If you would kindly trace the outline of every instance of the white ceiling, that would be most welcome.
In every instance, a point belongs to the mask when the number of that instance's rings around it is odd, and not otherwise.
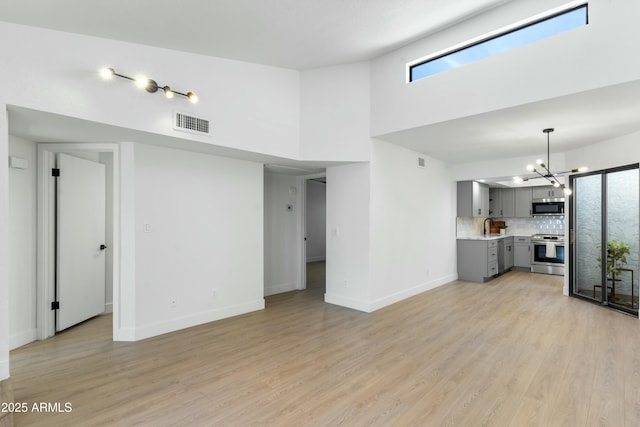
[[[547,136],[541,131],[546,128],[556,129],[550,136],[551,153],[562,152],[640,131],[640,80],[627,83],[501,110],[465,118],[402,131],[385,135],[380,138],[452,163],[458,163],[539,155],[547,152]]]
[[[216,0],[120,0],[98,1],[76,0],[0,0],[0,20],[10,22],[137,43],[219,57],[295,69],[315,68],[370,59],[510,0]]]
[[[68,0],[0,0],[0,20],[245,61],[296,69],[306,69],[370,59],[511,0],[183,0],[179,2],[164,0],[114,0],[106,1]],[[443,160],[458,163],[541,154],[546,150],[546,141],[542,128],[553,127],[557,129],[551,136],[551,151],[562,151],[634,132],[640,131],[640,83],[625,84],[439,124],[384,135],[380,138]],[[119,140],[128,130],[22,109],[14,109],[10,114],[10,132],[37,141]],[[254,156],[254,160],[314,171],[323,166]],[[198,148],[194,142],[192,149],[250,158],[250,154],[227,149]],[[148,140],[150,136],[136,134],[137,140]]]

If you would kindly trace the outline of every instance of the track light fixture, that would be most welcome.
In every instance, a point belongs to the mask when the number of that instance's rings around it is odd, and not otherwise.
[[[187,98],[191,103],[198,103],[198,96],[192,92],[182,93],[170,88],[170,86],[166,85],[161,87],[155,80],[142,76],[133,78],[116,72],[114,68],[108,67],[100,70],[100,76],[106,80],[112,79],[114,76],[131,81],[138,87],[145,90],[150,93],[155,93],[161,88],[166,98],[173,98],[176,94]]]
[[[573,173],[583,172],[587,171],[588,167],[581,167],[572,169],[569,171],[565,171],[556,173],[552,173],[550,169],[550,141],[549,134],[555,130],[552,128],[547,128],[542,130],[547,136],[547,164],[541,159],[536,160],[537,167],[532,165],[527,165],[526,167],[527,171],[535,173],[539,176],[521,178],[523,177],[514,177],[514,181],[517,183],[521,183],[529,180],[530,179],[543,178],[549,181],[552,186],[561,188],[566,195],[571,195],[572,193],[571,189],[562,184],[559,183],[557,177],[561,176],[570,172]],[[543,169],[541,173],[539,169]]]

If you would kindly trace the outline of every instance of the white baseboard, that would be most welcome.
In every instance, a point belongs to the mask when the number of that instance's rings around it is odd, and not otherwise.
[[[233,306],[220,308],[163,321],[135,328],[134,333],[134,341],[140,340],[187,328],[238,315],[250,312],[264,309],[265,306],[264,299],[253,301]],[[120,340],[125,340],[120,335]]]
[[[114,341],[129,342],[137,341],[136,340],[136,332],[135,328],[121,328],[116,331],[116,336],[114,336]]]
[[[368,313],[372,311],[367,301],[365,301],[354,299],[340,295],[335,294],[325,293],[325,302],[328,303],[345,307]]]
[[[429,282],[424,283],[402,291],[371,301],[370,307],[372,311],[378,310],[392,304],[419,294],[443,285],[451,282],[457,280],[457,274],[451,274]]]
[[[324,261],[326,260],[326,256],[316,256],[312,257],[307,257],[306,260],[307,263],[315,262]]]
[[[294,282],[282,284],[273,285],[269,285],[265,286],[264,291],[264,296],[268,296],[291,291],[299,289],[298,284]]]
[[[105,305],[105,313],[112,313],[113,311],[113,303],[111,302],[107,302]]]
[[[10,350],[12,350],[30,343],[37,340],[37,329],[32,329],[30,330],[23,331],[16,334],[11,335],[9,339],[9,344]]]

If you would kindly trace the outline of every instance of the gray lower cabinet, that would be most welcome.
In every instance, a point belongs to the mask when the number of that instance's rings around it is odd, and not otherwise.
[[[514,237],[507,237],[500,240],[499,243],[499,256],[501,263],[499,261],[499,272],[502,273],[511,269],[514,265]]]
[[[457,243],[458,279],[478,282],[482,282],[498,273],[498,240],[469,240],[459,239]]]
[[[531,267],[531,244],[530,237],[518,236],[514,238],[514,267],[530,269]]]

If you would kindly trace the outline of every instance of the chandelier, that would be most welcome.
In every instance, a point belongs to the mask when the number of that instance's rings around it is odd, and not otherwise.
[[[533,179],[543,178],[549,181],[554,187],[562,189],[565,195],[572,195],[572,190],[559,182],[558,181],[558,177],[568,173],[574,173],[585,172],[589,168],[582,166],[584,167],[575,168],[568,171],[553,173],[550,169],[550,133],[554,131],[554,128],[547,128],[542,130],[547,136],[547,161],[546,165],[542,159],[536,160],[536,166],[530,164],[525,168],[530,172],[535,173],[539,176],[527,177],[514,177],[514,182],[521,183]]]

